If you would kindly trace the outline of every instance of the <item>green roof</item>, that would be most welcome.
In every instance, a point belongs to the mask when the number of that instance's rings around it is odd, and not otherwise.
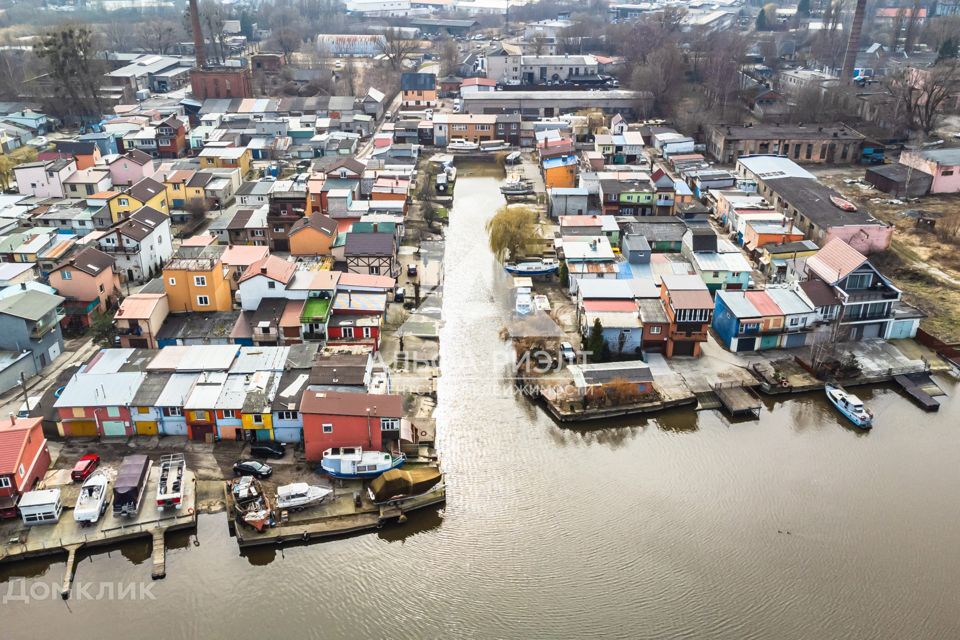
[[[45,315],[59,306],[64,302],[65,298],[35,290],[29,289],[21,293],[0,300],[0,313],[10,315],[32,321],[40,320]]]
[[[331,300],[320,298],[308,298],[304,306],[301,316],[301,321],[310,321],[320,319],[326,319],[330,308]]]

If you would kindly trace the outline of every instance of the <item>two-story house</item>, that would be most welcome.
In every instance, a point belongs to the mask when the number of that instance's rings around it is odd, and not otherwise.
[[[296,272],[296,263],[288,261],[280,257],[271,255],[251,265],[240,278],[239,287],[241,306],[246,311],[255,311],[265,298],[287,298],[286,288]]]
[[[306,460],[313,462],[321,460],[325,449],[337,447],[361,447],[366,450],[382,450],[385,441],[395,441],[399,434],[401,420],[403,416],[403,404],[401,396],[384,394],[351,393],[332,391],[306,391],[301,398],[300,409],[303,419],[303,431]]]
[[[399,265],[396,255],[397,249],[395,236],[391,233],[348,233],[344,253],[348,272],[373,275],[382,275],[396,278],[399,274]]]
[[[436,75],[431,73],[403,72],[400,79],[401,99],[401,105],[405,108],[421,108],[434,107],[437,103]]]
[[[320,213],[316,212],[295,222],[289,231],[290,253],[296,256],[323,256],[330,255],[333,244],[336,242],[338,234],[338,225],[333,219]]]
[[[230,311],[232,307],[230,276],[221,259],[226,248],[217,244],[207,246],[180,246],[163,269],[164,286],[169,299],[170,312],[174,314],[196,312]]]
[[[0,449],[3,453],[0,457],[0,518],[17,518],[17,502],[22,494],[33,489],[44,477],[50,465],[51,458],[46,439],[42,431],[42,418],[16,418],[11,414],[9,420],[0,421]]]
[[[24,291],[0,299],[0,349],[20,354],[29,353],[30,363],[20,369],[29,375],[38,374],[55,360],[63,350],[64,343],[60,326],[60,321],[63,317],[61,306],[66,299],[60,296],[33,289],[28,289],[25,284],[20,284]]]
[[[161,158],[177,158],[183,155],[187,147],[187,123],[173,116],[171,116],[156,125],[157,141],[157,149],[158,153]]]
[[[139,150],[133,149],[122,155],[107,159],[106,166],[110,173],[112,184],[117,187],[129,186],[145,178],[153,177],[157,166],[152,156]]]
[[[67,178],[63,182],[66,191],[65,196],[71,198],[77,198],[84,199],[97,193],[109,190],[112,186],[109,170],[101,167],[95,168],[83,169],[77,171]]]
[[[163,213],[149,207],[143,207],[103,233],[97,241],[98,248],[115,258],[115,271],[128,282],[140,282],[150,279],[160,273],[164,262],[170,257],[173,251],[170,218]]]
[[[61,157],[55,160],[31,162],[18,165],[13,169],[18,189],[21,194],[35,196],[41,198],[66,198],[65,180],[77,170],[76,160]]]
[[[66,298],[64,306],[66,313],[65,323],[70,326],[85,327],[90,325],[94,314],[106,312],[112,298],[119,294],[119,281],[114,269],[115,261],[112,256],[94,247],[87,247],[78,251],[56,266],[48,276],[50,285]]]

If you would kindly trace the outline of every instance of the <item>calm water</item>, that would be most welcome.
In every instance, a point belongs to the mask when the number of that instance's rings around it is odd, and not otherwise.
[[[639,638],[960,638],[960,420],[960,403],[952,396],[938,415],[926,415],[890,388],[863,393],[878,416],[871,434],[854,433],[817,396],[769,404],[758,422],[732,423],[717,413],[676,412],[622,426],[576,430],[556,427],[544,414],[513,394],[505,378],[509,351],[500,339],[493,264],[483,242],[483,223],[500,200],[494,178],[460,178],[448,243],[439,426],[449,492],[446,509],[413,515],[404,527],[326,543],[241,554],[226,533],[225,515],[201,517],[197,533],[176,538],[168,555],[168,577],[152,586],[155,600],[145,602],[51,601],[2,605],[0,639],[68,635],[72,638],[278,638],[294,634],[302,638],[565,638],[573,636]],[[78,570],[78,581],[149,582],[150,562],[146,543],[84,559]],[[27,563],[0,569],[0,581],[27,574],[29,584],[60,581],[63,564]]]

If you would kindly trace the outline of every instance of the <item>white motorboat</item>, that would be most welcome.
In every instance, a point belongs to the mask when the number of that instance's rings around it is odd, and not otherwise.
[[[872,427],[872,423],[873,415],[864,405],[862,401],[855,395],[845,391],[842,387],[835,385],[827,384],[825,387],[826,394],[831,403],[846,417],[857,426],[864,429],[868,429]]]
[[[86,479],[82,485],[74,510],[74,518],[76,522],[83,524],[94,524],[104,512],[106,508],[106,499],[109,481],[104,473],[96,472]]]
[[[480,147],[479,143],[470,142],[463,138],[452,138],[446,147],[448,151],[477,151]]]
[[[325,488],[308,484],[303,482],[299,482],[278,487],[275,504],[278,509],[300,510],[314,505],[319,504],[332,494],[332,490]]]

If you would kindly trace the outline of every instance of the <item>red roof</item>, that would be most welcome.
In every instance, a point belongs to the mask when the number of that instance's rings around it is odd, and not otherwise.
[[[468,78],[463,81],[461,85],[465,87],[474,86],[489,86],[496,87],[496,81],[488,78],[473,77],[475,78]]]
[[[582,305],[585,311],[594,312],[637,312],[638,308],[635,302],[631,300],[585,300]]]
[[[393,395],[322,391],[305,391],[302,396],[300,406],[301,413],[350,416],[365,416],[369,413],[370,417],[393,417],[400,418],[403,414],[403,401],[399,395]]]
[[[38,426],[43,419],[39,418],[9,418],[15,422],[11,424],[8,420],[0,425],[0,474],[6,475],[13,474],[21,461],[21,456],[26,444],[27,437],[31,430]]]
[[[776,303],[765,291],[758,290],[756,291],[747,291],[744,293],[745,297],[757,310],[763,316],[775,316],[784,315],[782,310]]]
[[[244,272],[239,281],[241,283],[258,275],[263,275],[268,278],[282,283],[287,284],[293,275],[296,269],[296,264],[283,259],[277,256],[270,255],[251,264]]]

